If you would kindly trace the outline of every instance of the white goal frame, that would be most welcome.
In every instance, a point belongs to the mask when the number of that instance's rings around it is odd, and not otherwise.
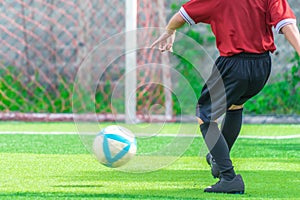
[[[137,38],[136,34],[137,24],[137,0],[126,0],[126,29],[125,28],[126,34],[126,39],[125,43],[126,47],[126,59],[125,92],[125,122],[128,124],[133,124],[137,123],[136,113],[137,97],[136,99],[137,79],[137,71],[136,73],[137,58],[136,51],[131,51],[137,48]]]

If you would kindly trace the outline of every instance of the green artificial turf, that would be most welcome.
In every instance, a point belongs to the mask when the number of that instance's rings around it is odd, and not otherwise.
[[[300,139],[255,139],[239,138],[231,153],[236,172],[242,174],[246,185],[246,193],[242,195],[207,194],[202,191],[207,186],[213,184],[218,180],[212,178],[204,158],[206,149],[201,138],[197,136],[182,157],[175,162],[159,170],[146,173],[127,173],[105,167],[98,163],[95,159],[85,148],[79,135],[23,134],[1,134],[0,139],[0,155],[1,159],[0,168],[0,199],[299,199],[300,145]],[[7,123],[1,123],[0,128],[18,126],[19,130],[54,131],[72,131],[72,124],[66,123],[51,124],[41,123]],[[170,142],[170,137],[161,136],[154,140],[146,138],[138,138],[138,153],[155,151],[154,146],[164,145]],[[291,126],[249,125],[246,131],[250,133],[257,133],[257,129],[262,130],[278,130],[278,127],[290,127],[291,132],[300,130],[299,126]],[[169,134],[179,125],[175,124],[168,130],[164,131]],[[276,135],[288,135],[288,131],[283,130]],[[261,132],[258,136],[265,136]]]

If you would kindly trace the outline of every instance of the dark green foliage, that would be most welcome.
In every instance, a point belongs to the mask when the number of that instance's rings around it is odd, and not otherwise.
[[[61,79],[51,86],[43,81],[38,72],[33,73],[34,78],[25,77],[26,75],[14,66],[9,66],[4,69],[0,68],[0,109],[3,113],[7,111],[30,112],[68,113],[72,112],[73,85],[67,79]],[[245,110],[247,114],[300,114],[300,106],[299,102],[300,96],[300,57],[296,54],[291,60],[292,66],[290,70],[278,76],[278,82],[270,83],[265,86],[261,93],[246,103]],[[75,112],[82,112],[87,110],[105,113],[111,113],[111,92],[113,87],[109,81],[106,81],[103,90],[98,88],[94,99],[87,94],[90,93],[82,88],[82,95],[74,98],[74,105],[79,109]],[[188,60],[178,57],[180,61],[176,68],[180,73],[188,82],[193,89],[196,96],[199,96],[203,82],[200,74]],[[173,96],[175,114],[184,114],[181,107],[184,102],[179,102],[176,96]],[[125,100],[121,99],[116,105],[121,106],[118,110],[124,110],[122,102]],[[193,57],[196,52],[186,51],[187,55]],[[191,110],[187,113],[192,113],[195,105],[191,105]],[[185,87],[183,83],[179,83],[180,87]],[[199,35],[192,33],[191,35],[199,37]],[[92,102],[96,99],[96,107]],[[196,38],[200,43],[202,39]],[[143,102],[138,103],[143,105]],[[200,60],[202,57],[198,56]],[[84,104],[81,102],[87,102]]]
[[[72,93],[72,85],[69,85],[67,81],[63,78],[58,80],[54,83],[45,81],[40,75],[39,71],[35,71],[33,74],[29,75],[26,71],[16,67],[12,66],[8,66],[5,68],[0,68],[0,103],[0,111],[36,112],[48,112],[52,113],[59,112],[63,113],[66,112],[71,112],[70,102]]]
[[[9,66],[4,69],[0,68],[0,110],[3,112],[7,111],[30,112],[68,113],[72,113],[72,101],[73,89],[72,84],[68,80],[62,79],[52,87],[43,82],[37,71],[32,78],[24,77],[25,75],[15,67]],[[300,114],[300,106],[299,102],[300,96],[300,57],[296,54],[291,60],[292,66],[290,70],[277,77],[281,81],[267,84],[261,93],[246,103],[245,110],[247,114]],[[97,103],[96,108],[87,106],[91,106],[93,99],[83,93],[73,102],[78,109],[77,112],[89,110],[93,111],[111,113],[110,103],[112,86],[108,80],[102,90],[97,90],[95,98]],[[203,82],[201,76],[194,66],[185,59],[179,57],[180,63],[175,67],[181,75],[187,80],[197,96],[199,96]],[[179,103],[185,102],[179,102],[176,96],[173,96],[175,114],[184,114]],[[187,51],[186,54],[193,57],[195,53]],[[123,111],[122,101],[116,104],[121,106]],[[199,35],[192,33],[191,35],[199,37]],[[179,83],[183,88],[185,83]],[[84,106],[81,102],[87,102]],[[202,39],[196,39],[200,42]],[[138,103],[143,105],[143,102]],[[192,105],[191,109],[195,108]]]
[[[0,112],[22,112],[26,113],[30,112],[41,113],[79,113],[86,112],[109,113],[113,110],[124,111],[124,98],[119,95],[117,99],[111,96],[115,86],[112,83],[113,77],[107,78],[99,84],[95,92],[91,91],[94,88],[79,88],[80,91],[73,92],[74,77],[65,76],[60,73],[55,74],[51,73],[51,78],[45,81],[45,74],[37,70],[28,73],[25,68],[10,66],[0,68]],[[292,66],[288,71],[278,76],[279,81],[271,83],[265,86],[261,93],[246,103],[245,110],[247,114],[300,114],[300,106],[299,102],[300,96],[300,56],[296,54],[291,60]],[[186,93],[186,88],[191,87],[196,97],[199,97],[204,82],[199,71],[191,62],[196,59],[201,62],[207,56],[204,51],[195,51],[190,45],[192,44],[184,40],[177,40],[174,48],[175,52],[182,50],[185,55],[174,55],[179,61],[175,68],[184,78],[179,80],[177,85],[180,95],[187,97],[180,98],[173,93],[173,109],[175,115],[188,114],[194,113],[194,109],[195,105],[191,105],[191,99]],[[205,46],[210,46],[215,45],[215,39],[209,26],[207,26],[208,31],[204,34],[191,28],[184,32],[186,38],[190,38],[197,44]],[[148,96],[155,95],[147,91],[143,94],[143,98],[138,98],[137,107],[143,107]],[[180,9],[180,4],[172,4],[171,7],[174,13]],[[96,93],[94,97],[90,95]],[[156,101],[155,96],[152,101]],[[71,106],[74,105],[75,111]],[[187,81],[190,86],[187,87]],[[50,75],[48,71],[47,75]]]

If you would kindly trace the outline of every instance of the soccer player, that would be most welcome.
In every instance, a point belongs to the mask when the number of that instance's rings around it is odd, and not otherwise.
[[[272,28],[274,27],[277,33],[284,34],[286,38],[300,56],[300,42],[299,31],[296,24],[296,18],[287,1],[285,0],[191,0],[181,6],[181,10],[171,18],[164,33],[151,45],[152,49],[157,45],[161,52],[167,51],[171,51],[175,37],[175,31],[186,23],[190,25],[201,23],[206,23],[210,25],[216,38],[216,43],[220,56],[216,61],[211,75],[204,86],[197,104],[196,111],[196,115],[199,122],[201,131],[210,153],[205,157],[211,166],[211,171],[214,177],[220,178],[219,182],[203,190],[206,192],[229,193],[236,193],[243,194],[245,189],[244,183],[241,175],[236,175],[229,154],[231,149],[239,134],[241,128],[243,107],[245,102],[260,92],[266,83],[269,77],[271,69],[271,63],[270,54],[276,50],[274,43],[273,33]],[[223,113],[226,113],[220,130],[216,121]]]

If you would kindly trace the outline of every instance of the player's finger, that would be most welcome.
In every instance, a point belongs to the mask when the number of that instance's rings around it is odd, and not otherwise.
[[[163,37],[162,39],[161,37],[155,41],[151,46],[152,49],[156,46],[161,43],[164,43]]]
[[[162,52],[166,51],[166,46],[161,44],[159,47],[159,50]]]
[[[157,40],[153,43],[152,44],[150,47],[152,49],[161,41]]]
[[[165,33],[159,37],[151,46],[151,48],[154,48],[157,44],[162,43],[166,43],[167,40],[171,35]]]
[[[168,50],[172,49],[173,44],[172,46],[172,44],[168,44],[166,47],[166,50],[170,51]]]

